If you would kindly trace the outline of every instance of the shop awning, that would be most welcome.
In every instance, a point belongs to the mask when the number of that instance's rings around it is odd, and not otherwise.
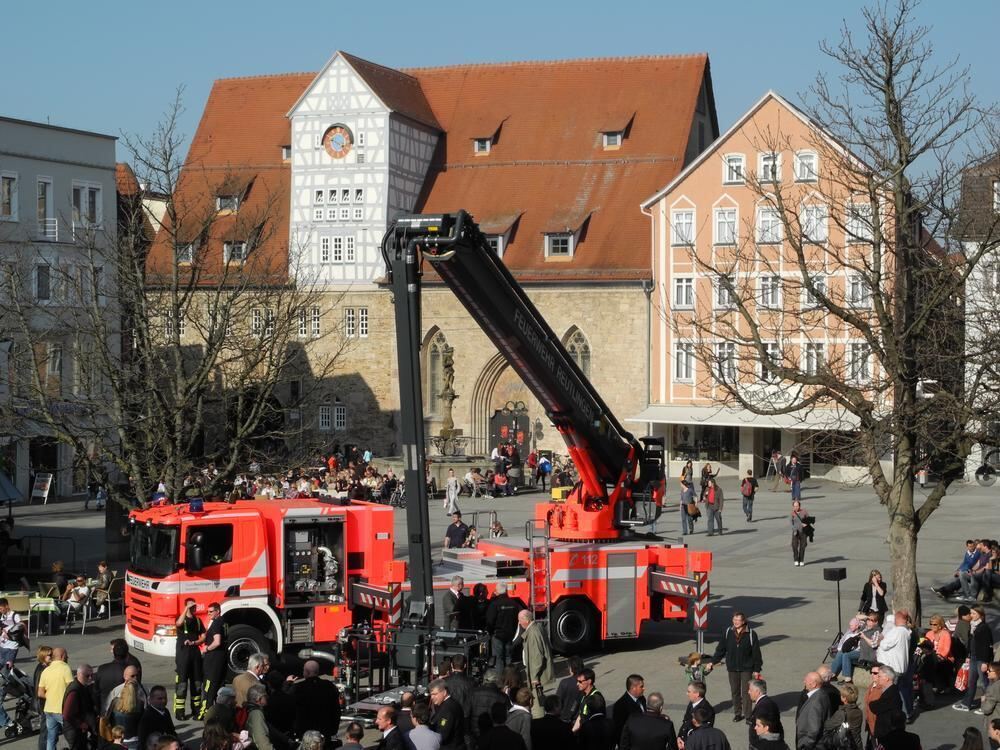
[[[626,419],[627,422],[638,422],[664,424],[703,424],[715,426],[772,428],[802,430],[832,430],[851,431],[857,428],[857,418],[841,410],[825,408],[790,414],[770,416],[757,415],[747,410],[716,406],[680,405],[650,405],[637,415]]]

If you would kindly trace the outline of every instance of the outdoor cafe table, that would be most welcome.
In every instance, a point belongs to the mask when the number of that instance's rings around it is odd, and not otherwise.
[[[31,595],[29,598],[29,606],[30,614],[47,614],[48,623],[48,630],[51,634],[52,628],[52,615],[59,612],[58,604],[54,598]],[[10,592],[0,592],[0,596],[5,597],[18,597],[23,596],[25,592],[12,591]]]

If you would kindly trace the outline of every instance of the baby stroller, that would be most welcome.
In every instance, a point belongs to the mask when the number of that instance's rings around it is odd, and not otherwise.
[[[5,731],[6,738],[12,738],[38,731],[40,726],[41,717],[36,708],[32,681],[30,677],[18,668],[4,665],[0,669],[0,682],[7,698],[16,700],[12,711],[8,708],[8,713],[12,716],[13,722]]]

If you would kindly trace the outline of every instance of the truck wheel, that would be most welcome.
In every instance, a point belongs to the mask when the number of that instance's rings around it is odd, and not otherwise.
[[[993,467],[987,464],[984,464],[977,469],[975,475],[977,483],[981,486],[988,487],[993,485],[997,479],[997,472]]]
[[[551,627],[552,647],[557,651],[564,654],[574,654],[581,653],[593,647],[598,640],[596,615],[593,608],[589,603],[576,599],[568,599],[560,602],[555,606],[551,614]]]
[[[262,632],[254,626],[243,624],[237,624],[228,629],[228,667],[232,674],[239,674],[246,671],[250,656],[257,653],[267,655],[273,662],[274,654],[270,644]]]

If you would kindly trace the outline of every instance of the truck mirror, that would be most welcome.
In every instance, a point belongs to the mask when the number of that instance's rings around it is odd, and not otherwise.
[[[191,572],[195,572],[199,571],[204,567],[203,550],[198,541],[191,541],[186,544],[186,569]]]

